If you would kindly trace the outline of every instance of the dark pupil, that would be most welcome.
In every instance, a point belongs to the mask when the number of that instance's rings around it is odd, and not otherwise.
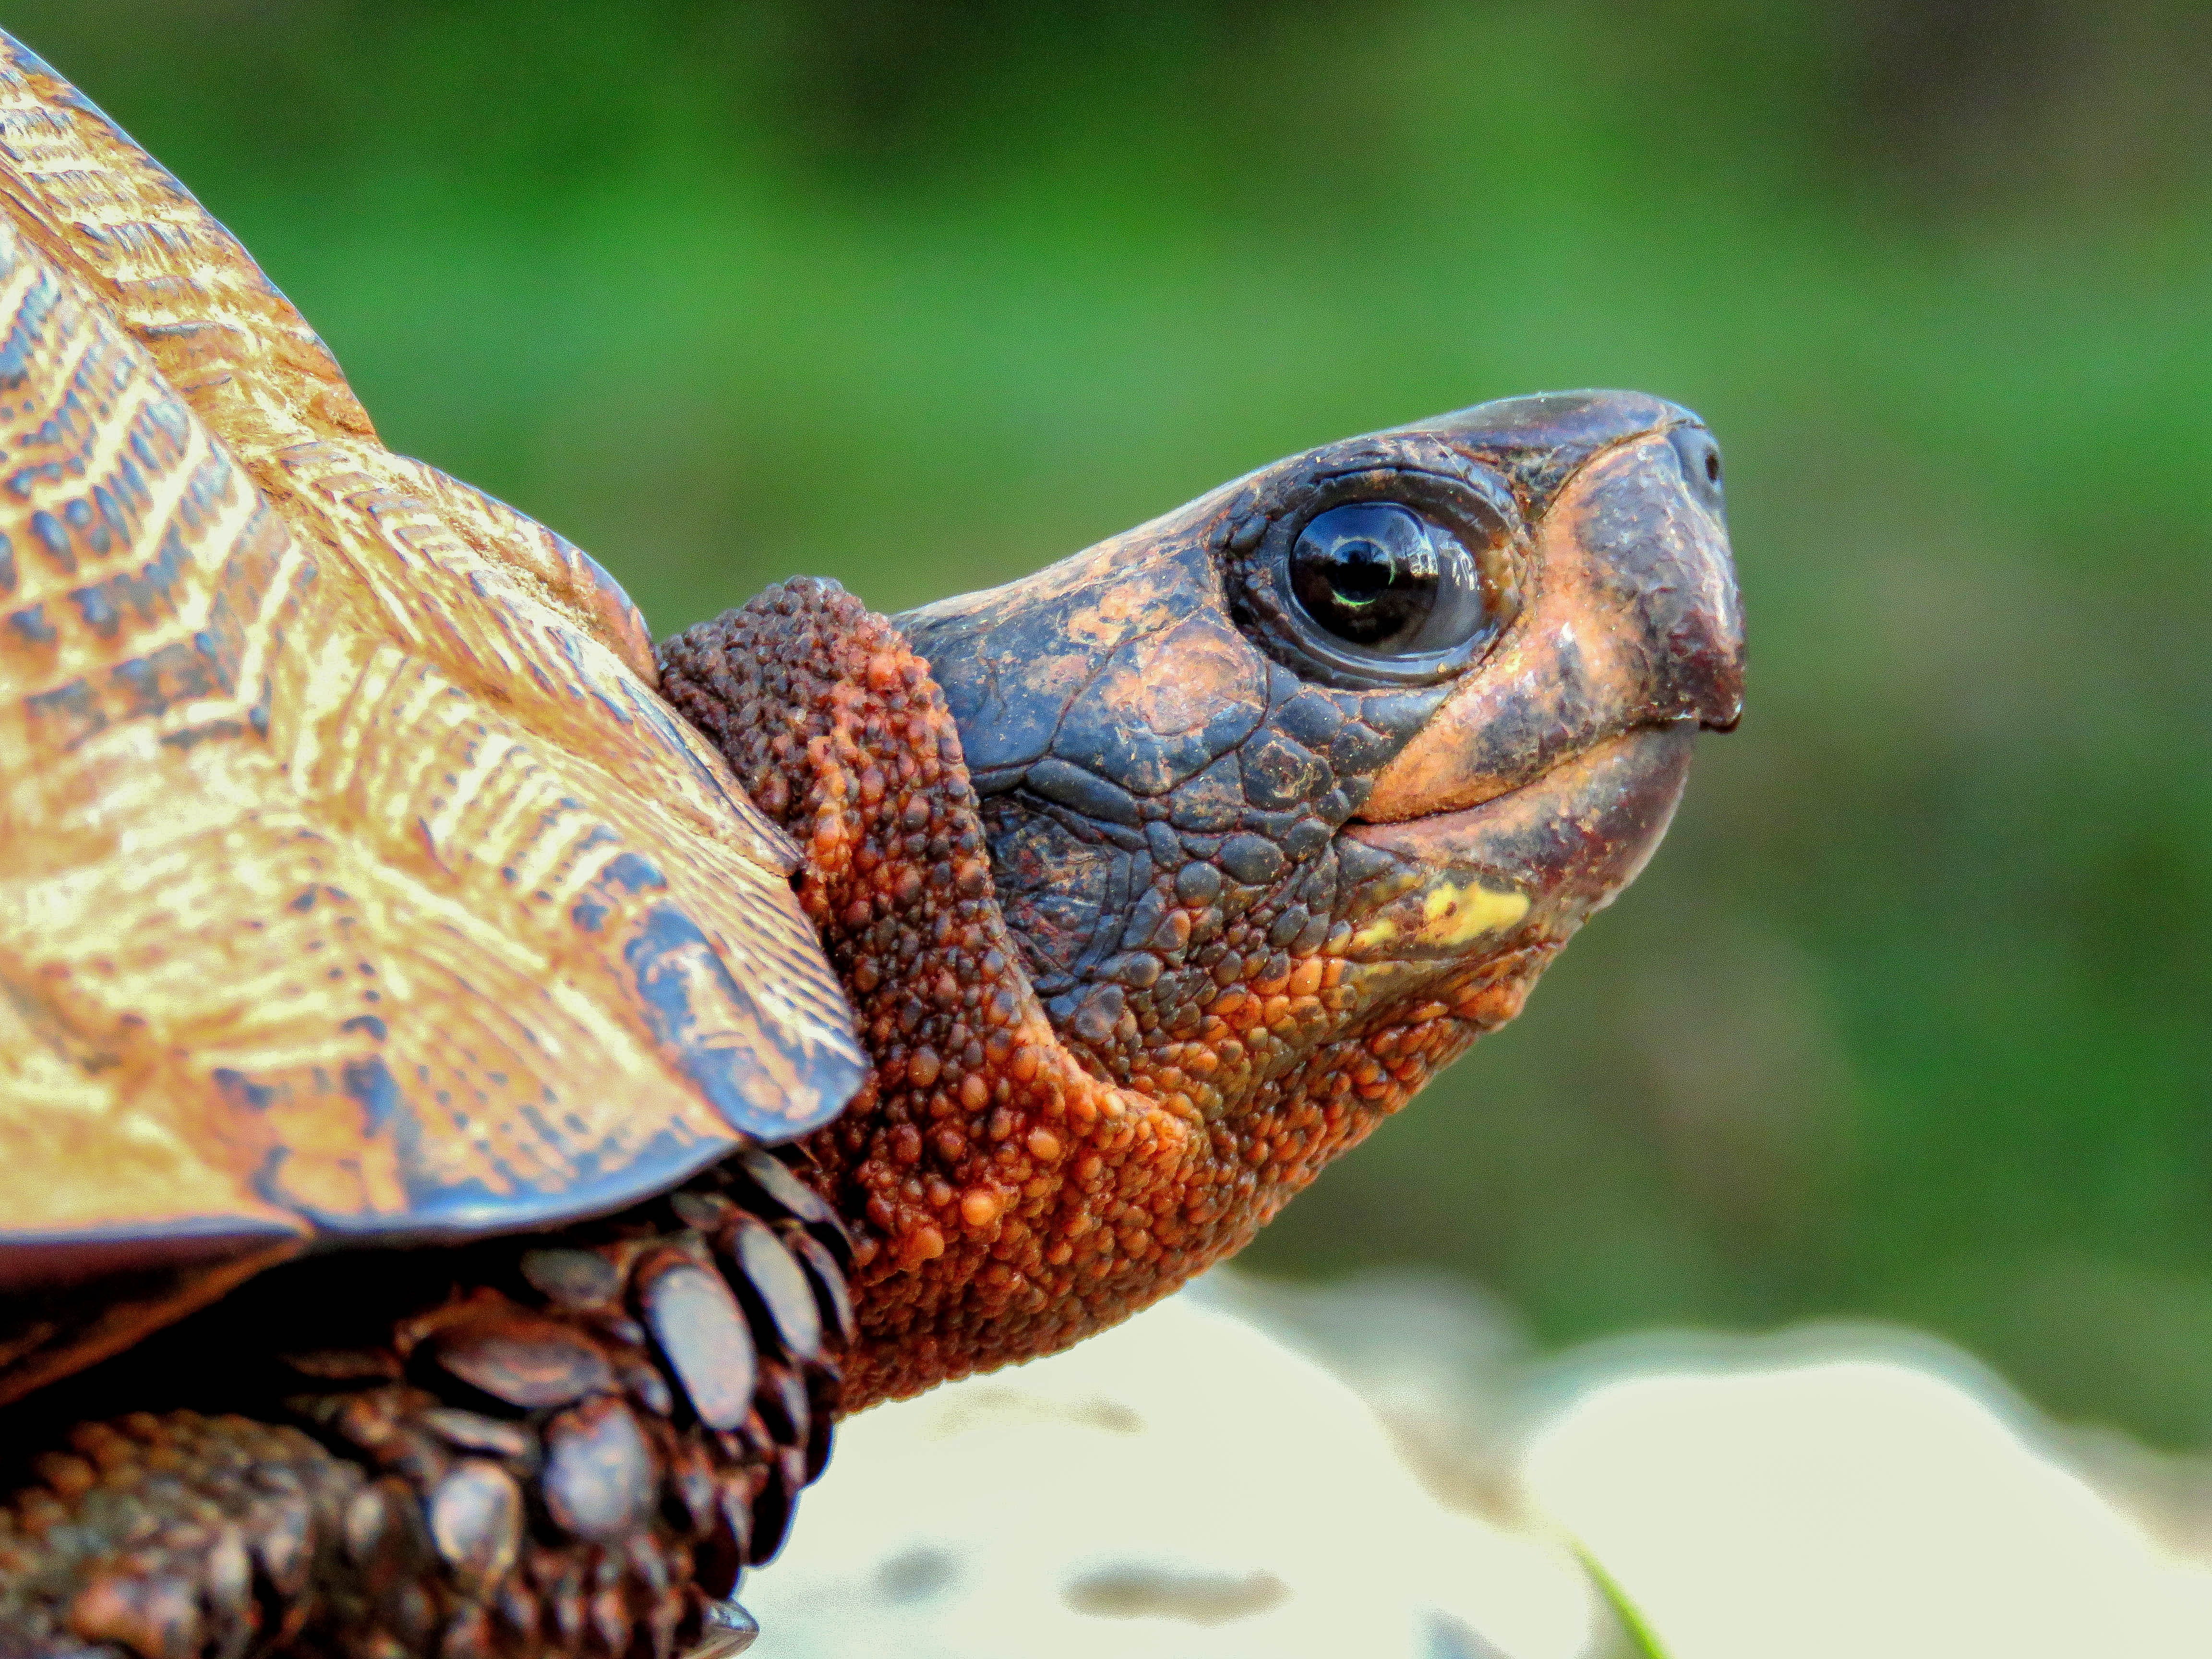
[[[1334,564],[1329,576],[1335,593],[1343,604],[1352,606],[1370,605],[1388,590],[1398,576],[1395,561],[1389,550],[1367,541],[1346,541],[1332,550]]]
[[[1375,649],[1411,642],[1436,605],[1439,575],[1438,560],[1427,526],[1415,513],[1393,503],[1359,503],[1333,508],[1315,517],[1300,536],[1291,557],[1291,586],[1301,605],[1319,626],[1347,642]]]

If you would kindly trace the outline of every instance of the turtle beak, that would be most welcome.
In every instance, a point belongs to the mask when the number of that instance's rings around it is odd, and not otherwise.
[[[1370,822],[1395,822],[1468,807],[1514,790],[1607,740],[1641,729],[1682,726],[1730,730],[1741,717],[1743,626],[1717,489],[1718,452],[1702,427],[1683,420],[1603,448],[1563,483],[1534,532],[1529,600],[1512,629],[1381,775],[1358,816]]]
[[[1696,732],[1733,728],[1741,713],[1742,623],[1718,490],[1719,456],[1708,432],[1684,410],[1638,400],[1662,415],[1595,448],[1557,487],[1533,531],[1528,601],[1512,629],[1382,772],[1347,834],[1394,859],[1395,872],[1371,897],[1365,940],[1389,957],[1453,955],[1485,933],[1496,944],[1564,937],[1635,876],[1655,848],[1679,799]]]

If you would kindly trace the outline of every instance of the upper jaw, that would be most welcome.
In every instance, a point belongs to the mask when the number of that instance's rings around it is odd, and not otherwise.
[[[1738,720],[1742,696],[1743,628],[1726,534],[1717,505],[1686,475],[1680,449],[1665,427],[1647,429],[1595,452],[1563,484],[1534,532],[1531,592],[1521,617],[1376,779],[1358,816],[1372,823],[1396,822],[1471,806],[1516,790],[1609,739],[1638,730],[1678,724],[1726,730]]]

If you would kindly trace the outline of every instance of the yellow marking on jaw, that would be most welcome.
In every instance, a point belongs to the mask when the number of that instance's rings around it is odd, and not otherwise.
[[[1463,884],[1444,882],[1431,887],[1422,896],[1420,921],[1408,929],[1397,920],[1382,917],[1351,934],[1348,946],[1358,951],[1389,944],[1403,937],[1407,944],[1451,949],[1464,945],[1486,933],[1501,931],[1520,921],[1529,911],[1530,899],[1522,891],[1491,890],[1472,881]]]
[[[1417,934],[1423,943],[1449,947],[1463,945],[1485,933],[1501,930],[1520,921],[1530,909],[1528,895],[1517,890],[1494,890],[1471,881],[1463,886],[1449,883],[1441,884],[1426,893],[1423,903],[1424,921]]]

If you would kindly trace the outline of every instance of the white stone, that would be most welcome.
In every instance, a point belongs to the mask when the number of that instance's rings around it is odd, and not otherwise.
[[[1505,1313],[1447,1282],[1391,1275],[1315,1291],[1218,1275],[1069,1353],[868,1413],[844,1427],[830,1476],[807,1498],[787,1556],[749,1582],[744,1598],[764,1625],[759,1659],[1609,1659],[1622,1650],[1571,1550],[1577,1540],[1627,1593],[1674,1659],[2204,1659],[2212,1655],[2212,1565],[2173,1554],[2077,1471],[2082,1437],[2052,1428],[1956,1350],[1911,1334],[1859,1328],[1795,1332],[1768,1338],[1653,1337],[1608,1343],[1556,1362],[1533,1362]]]
[[[1702,1346],[1702,1359],[1676,1349],[1665,1371],[1594,1383],[1536,1432],[1522,1462],[1526,1490],[1536,1505],[1584,1545],[1640,1609],[1673,1659],[2200,1659],[2212,1652],[2212,1571],[2169,1557],[2128,1516],[2059,1462],[2037,1420],[1962,1357],[1932,1342],[1862,1332]],[[1806,1358],[1856,1346],[1866,1357]]]
[[[1404,1467],[1373,1414],[1346,1385],[1243,1319],[1178,1297],[1067,1353],[866,1413],[844,1426],[830,1473],[804,1501],[793,1540],[783,1559],[749,1579],[743,1598],[763,1625],[759,1659],[1578,1659],[1591,1642],[1595,1601],[1572,1556],[1553,1546],[1443,1509]]]

